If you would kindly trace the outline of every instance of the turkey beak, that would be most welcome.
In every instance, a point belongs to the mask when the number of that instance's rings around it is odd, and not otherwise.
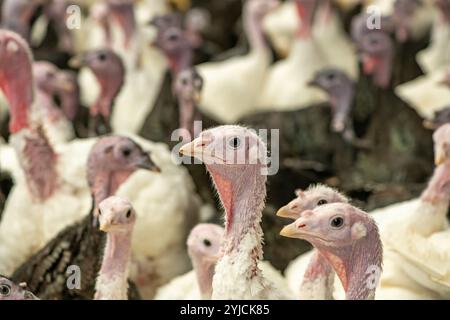
[[[289,205],[285,205],[277,211],[276,216],[284,218],[297,219],[299,215],[291,209]]]
[[[184,145],[180,148],[179,153],[182,156],[188,156],[193,157],[196,152],[195,147],[195,143],[197,139],[195,139],[192,141]]]
[[[283,227],[283,228],[280,233],[281,236],[292,238],[296,238],[297,230],[296,225],[295,227],[295,222]]]
[[[205,148],[206,146],[210,141],[200,136],[195,139],[189,143],[188,143],[184,145],[180,148],[179,152],[181,156],[185,156],[194,157],[202,161],[204,161],[214,157],[210,152],[205,152]]]
[[[83,54],[79,54],[70,59],[68,64],[71,68],[78,69],[86,65],[87,63],[86,55],[84,52]]]
[[[438,146],[435,153],[435,165],[438,166],[443,163],[447,160],[447,152],[445,148],[441,146]]]
[[[199,89],[195,89],[193,96],[193,100],[195,104],[199,104],[201,100],[201,90]]]
[[[291,238],[302,238],[302,234],[304,234],[304,230],[302,229],[307,225],[303,222],[303,218],[299,218],[294,222],[286,226],[281,230],[280,235]]]
[[[313,79],[307,82],[307,86],[312,87],[318,87],[318,81],[317,83],[316,79]]]
[[[436,126],[434,122],[430,120],[424,120],[423,123],[424,128],[431,130],[435,130],[436,128]]]
[[[67,79],[63,77],[58,77],[56,85],[58,89],[64,92],[69,93],[73,92],[75,89],[74,84],[70,81]]]
[[[141,159],[141,161],[137,164],[137,168],[147,170],[153,172],[160,173],[161,171],[161,170],[152,160],[149,154],[144,154]]]
[[[111,220],[106,220],[108,221],[104,221],[100,222],[100,224],[99,229],[104,232],[108,232],[110,229],[110,228],[113,224]]]

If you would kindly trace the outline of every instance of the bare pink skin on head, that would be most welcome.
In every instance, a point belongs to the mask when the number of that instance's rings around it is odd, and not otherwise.
[[[333,131],[343,133],[346,129],[350,131],[349,118],[355,93],[354,83],[344,72],[338,69],[331,69],[322,70],[316,73],[313,80],[309,84],[323,90],[328,94],[333,116],[331,127]]]
[[[110,14],[113,19],[116,20],[118,24],[121,28],[124,34],[124,44],[125,48],[128,48],[134,36],[136,29],[136,24],[134,12],[134,0],[107,0],[108,5]]]
[[[126,181],[130,175],[139,169],[144,169],[152,171],[159,172],[159,168],[153,162],[148,152],[145,152],[142,148],[129,138],[118,136],[108,136],[98,140],[91,150],[88,158],[87,167],[87,175],[88,183],[92,191],[96,207],[103,200],[109,196],[114,194],[122,183]]]
[[[312,29],[314,17],[314,13],[316,4],[316,1],[312,0],[295,0],[298,15],[300,19],[301,23],[299,28],[297,32],[297,38],[310,38],[311,36]]]
[[[307,190],[296,190],[296,196],[298,197],[291,201],[290,203],[278,210],[277,215],[281,217],[290,218],[295,220],[299,218],[302,212],[308,210],[312,210],[317,207],[325,204],[332,203],[348,203],[349,199],[335,189],[321,184],[320,184],[310,186]]]
[[[26,284],[21,284],[17,285],[7,278],[1,275],[0,276],[0,301],[3,300],[40,300],[36,296],[26,289]]]
[[[58,77],[60,70],[56,66],[51,63],[43,61],[33,62],[33,73],[35,84],[37,100],[39,103],[39,107],[45,111],[45,117],[52,122],[55,122],[65,117],[63,112],[58,108],[53,99],[57,92],[63,88],[60,88],[63,84]]]
[[[436,168],[435,169],[433,175],[421,197],[422,200],[433,204],[444,203],[448,202],[450,199],[450,124],[444,124],[435,131],[433,135]]]
[[[196,157],[205,162],[206,167],[210,174],[225,211],[225,232],[220,254],[228,255],[236,252],[242,239],[249,233],[254,234],[259,238],[254,248],[251,248],[251,265],[247,271],[250,279],[260,274],[257,263],[262,257],[262,247],[260,242],[262,238],[262,230],[260,225],[266,192],[266,186],[267,176],[261,172],[267,165],[267,150],[265,145],[255,133],[249,129],[237,126],[222,126],[204,131],[190,143],[183,146],[180,150],[182,154]]]
[[[10,111],[10,117],[9,130],[11,134],[15,134],[21,130],[29,127],[29,112],[34,99],[33,92],[32,57],[31,52],[26,42],[17,34],[13,32],[4,30],[0,30],[0,87],[9,103]]]
[[[362,36],[358,45],[360,48],[364,74],[373,75],[374,84],[382,88],[387,88],[390,84],[392,73],[392,66],[394,55],[394,49],[393,42],[388,34],[382,31],[371,31]]]
[[[201,93],[203,86],[203,79],[193,67],[182,71],[177,75],[174,81],[173,88],[174,95],[178,98],[179,114],[179,128],[184,129],[189,131],[191,137],[193,137],[194,131],[194,121],[201,120],[201,118],[197,108],[200,100]]]
[[[127,286],[128,270],[131,254],[131,246],[132,234],[136,220],[136,214],[130,202],[122,197],[112,196],[100,202],[98,213],[99,217],[100,229],[107,233],[106,247],[104,252],[102,264],[97,281],[95,300],[108,299],[112,292],[104,292],[104,286],[110,282],[117,281],[117,278],[121,278],[123,283]],[[128,288],[120,288],[126,293]],[[125,295],[121,298],[126,299]]]
[[[193,52],[200,44],[199,35],[191,32],[191,30],[186,29],[180,16],[175,14],[170,14],[166,15],[160,16],[154,18],[151,23],[157,30],[157,36],[154,45],[162,51],[167,58],[171,71],[174,76],[181,71],[191,67],[193,62]]]
[[[383,250],[377,226],[374,220],[366,213],[346,203],[335,203],[324,205],[302,213],[301,217],[281,230],[281,235],[305,240],[311,243],[328,261],[340,279],[346,293],[347,299],[352,300],[374,299],[376,289],[382,269]]]
[[[320,252],[316,250],[313,254],[306,270],[300,286],[300,294],[302,299],[332,299],[334,284],[334,271],[324,256]],[[348,203],[349,199],[334,189],[324,185],[319,184],[309,187],[306,191],[300,190],[296,191],[297,198],[291,201],[290,203],[278,210],[277,215],[282,217],[294,219],[295,220],[301,217],[304,211],[312,210],[317,207],[332,203]],[[318,296],[320,294],[324,295]]]
[[[200,292],[203,299],[211,299],[212,291],[212,284],[215,266],[219,257],[219,253],[224,230],[222,227],[214,224],[208,224],[200,224],[192,229],[187,240],[188,252],[192,262],[194,270],[195,271]]]
[[[125,76],[125,68],[120,57],[110,49],[99,49],[84,53],[81,57],[76,58],[74,64],[78,66],[85,66],[91,69],[100,85],[101,91],[99,96],[94,104],[90,109],[91,116],[101,115],[108,122],[111,115],[111,111],[114,101],[123,85]]]
[[[62,111],[63,111],[66,118],[72,121],[75,119],[77,113],[80,106],[80,90],[77,79],[77,75],[74,71],[68,70],[61,70],[57,75],[58,81],[64,84],[64,88],[57,88],[56,95],[60,98]]]

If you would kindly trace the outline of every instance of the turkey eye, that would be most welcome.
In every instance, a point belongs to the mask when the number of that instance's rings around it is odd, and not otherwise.
[[[125,157],[128,157],[131,153],[132,152],[131,149],[130,149],[126,148],[128,149],[124,149],[123,148],[122,153]]]
[[[131,209],[129,209],[126,214],[126,218],[130,218],[131,214]]]
[[[343,226],[344,222],[344,219],[341,217],[335,217],[331,219],[330,223],[331,227],[335,228],[339,228]]]
[[[322,199],[318,201],[317,205],[320,206],[326,204],[327,204],[327,200],[323,199]]]
[[[11,287],[9,285],[5,284],[1,285],[0,286],[0,295],[3,296],[9,296],[11,291]]]
[[[185,87],[188,83],[188,79],[187,78],[183,78],[182,81],[182,83]]]
[[[229,140],[229,144],[232,148],[236,149],[240,146],[241,142],[239,138],[237,137],[235,137]]]
[[[172,35],[171,33],[168,37],[169,42],[170,41],[174,41],[178,40],[179,36],[178,34],[174,33]]]
[[[98,215],[101,216],[102,214],[101,210],[99,208],[98,210]]]
[[[105,53],[101,53],[98,55],[98,59],[101,61],[105,61],[106,59],[106,54]]]
[[[203,243],[206,247],[210,247],[211,245],[211,244],[210,240],[206,239],[205,240],[204,238]]]

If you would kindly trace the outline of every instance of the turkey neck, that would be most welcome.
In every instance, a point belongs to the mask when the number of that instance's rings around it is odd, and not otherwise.
[[[267,44],[262,27],[262,22],[261,18],[257,18],[248,8],[244,8],[244,14],[243,19],[244,29],[248,39],[250,46],[250,50],[267,50]]]
[[[334,271],[324,256],[317,250],[315,250],[305,271],[303,279],[300,288],[300,299],[305,300],[333,300],[334,278]]]
[[[321,250],[320,245],[318,248],[331,265],[340,279],[346,294],[347,300],[374,300],[376,288],[382,269],[382,247],[378,232],[375,226],[373,226],[374,229],[368,231],[367,235],[352,245],[340,248],[327,249]]]
[[[32,106],[35,92],[33,85],[31,67],[31,62],[27,61],[22,64],[23,69],[18,70],[5,68],[0,76],[0,83],[10,106],[11,119],[9,126],[11,134],[10,140],[16,151],[21,166],[25,174],[28,187],[31,194],[34,198],[40,201],[44,201],[52,195],[57,187],[58,174],[57,169],[57,156],[43,129],[39,124],[31,123],[30,113],[33,109],[42,106]]]
[[[99,78],[98,79],[101,88],[101,92],[93,106],[90,110],[93,116],[100,114],[105,117],[109,117],[113,105],[115,100],[119,93],[123,85],[124,81],[124,77],[119,77],[112,79],[112,77],[106,80]]]
[[[176,78],[176,76],[179,72],[192,66],[193,62],[193,49],[190,47],[188,47],[183,50],[181,50],[175,53],[169,54],[167,56],[169,63],[171,72],[174,79]]]
[[[330,104],[332,108],[333,120],[334,123],[341,122],[345,124],[351,110],[354,98],[354,89],[352,84],[349,84],[344,87],[337,88],[336,90],[332,90],[329,94],[330,100]]]
[[[188,99],[178,98],[179,112],[179,117],[180,127],[189,131],[192,136],[193,133],[193,125],[195,113],[197,106],[195,102],[192,99]]]
[[[106,278],[111,278],[119,276],[124,277],[126,282],[127,276],[127,272],[129,259],[131,254],[131,231],[126,231],[122,232],[109,232],[107,235],[106,245],[103,258],[102,265],[100,272],[100,276]]]
[[[102,170],[96,174],[95,179],[92,190],[95,206],[98,207],[99,203],[110,196],[114,195],[120,186],[132,173],[128,171],[112,170],[108,170],[104,169],[106,170]]]
[[[448,182],[450,182],[450,164],[448,160],[446,162],[436,167],[435,168],[432,176],[426,188],[421,196],[421,201],[435,205],[442,205],[446,207],[450,199],[450,195],[448,191],[443,190]]]
[[[267,177],[260,172],[261,166],[257,165],[249,165],[243,170],[235,170],[235,177],[232,181],[222,176],[213,170],[211,173],[225,210],[225,230],[224,239],[221,247],[221,251],[223,255],[232,254],[243,255],[247,260],[249,253],[252,259],[254,267],[258,266],[256,261],[262,257],[262,249],[261,245],[262,237],[262,229],[260,225],[266,192],[266,184]],[[250,245],[246,242],[241,241],[248,235],[252,237]]]
[[[205,259],[198,258],[194,258],[192,262],[193,262],[193,267],[196,275],[197,281],[202,299],[211,299],[212,293],[212,282],[215,268],[215,264],[211,261],[205,261]]]
[[[314,11],[314,2],[309,0],[305,1],[306,0],[297,0],[295,1],[297,12],[300,20],[300,24],[296,36],[297,39],[310,39],[311,37],[313,19]]]

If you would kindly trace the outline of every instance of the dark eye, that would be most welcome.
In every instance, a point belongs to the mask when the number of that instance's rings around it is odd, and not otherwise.
[[[336,75],[332,73],[331,73],[327,75],[327,80],[329,81],[333,81],[336,77]]]
[[[54,78],[54,73],[50,72],[47,72],[46,74],[46,78],[50,79]]]
[[[332,228],[338,228],[342,227],[344,223],[344,219],[341,217],[335,217],[331,219],[330,224]]]
[[[0,295],[3,296],[9,296],[11,291],[11,287],[10,286],[6,284],[2,284],[1,286],[0,284]]]
[[[126,218],[130,218],[131,214],[131,209],[129,209],[126,214]]]
[[[101,210],[99,208],[98,210],[98,215],[101,216],[102,214]]]
[[[328,203],[327,200],[323,199],[322,199],[318,201],[317,206],[320,206]]]
[[[167,39],[170,41],[177,41],[179,39],[179,35],[177,33],[173,33],[169,35],[168,35]]]
[[[182,78],[182,80],[181,81],[184,86],[186,86],[188,83],[188,79],[186,78]]]
[[[107,57],[105,53],[101,53],[99,54],[98,55],[98,59],[101,61],[105,61]]]
[[[127,148],[122,150],[122,154],[126,157],[127,157],[131,154],[132,150]]]
[[[206,239],[205,240],[204,238],[203,243],[206,247],[210,247],[211,245],[211,244],[210,240]]]
[[[241,142],[239,138],[237,137],[235,137],[229,140],[229,144],[232,148],[236,149],[240,146]]]

